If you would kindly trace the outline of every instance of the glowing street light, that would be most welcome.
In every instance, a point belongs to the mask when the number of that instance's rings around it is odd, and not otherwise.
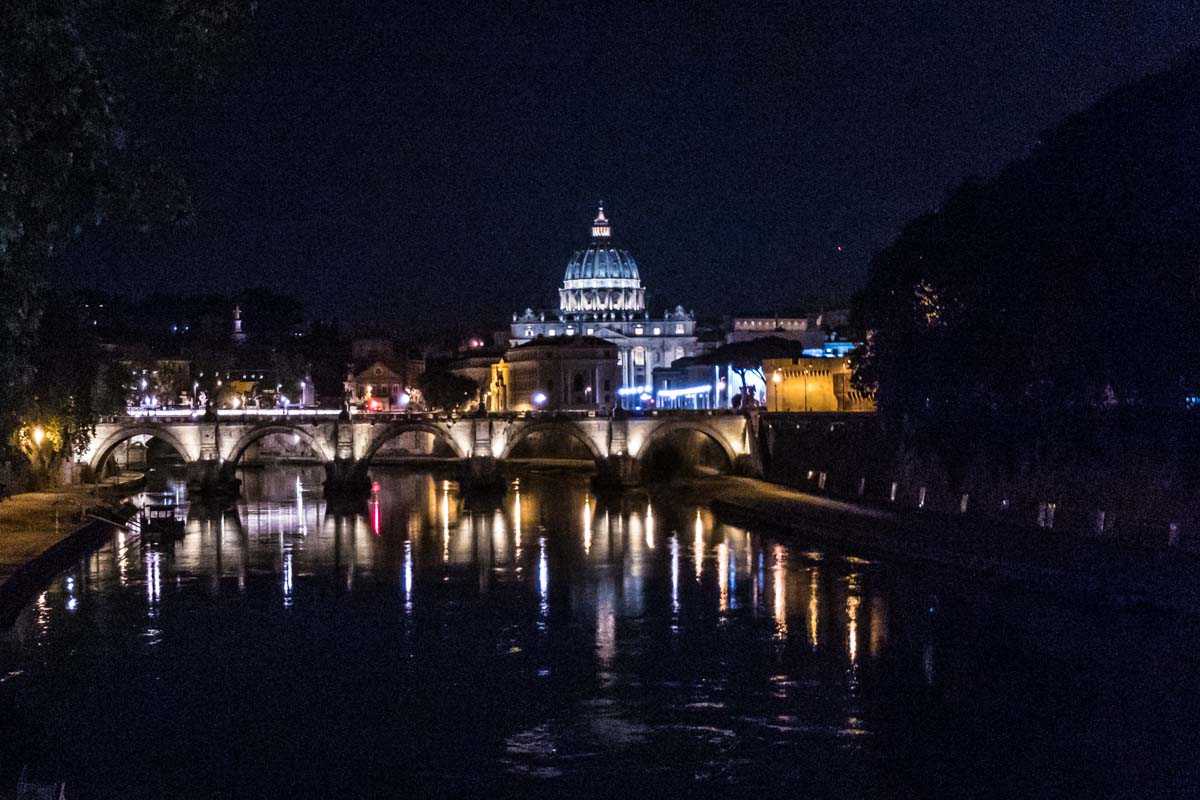
[[[32,431],[32,437],[35,444],[39,447],[41,446],[45,438],[45,431],[41,425],[36,425]]]
[[[544,392],[538,391],[532,394],[531,400],[534,405],[539,408],[545,405],[547,401],[547,396]]]

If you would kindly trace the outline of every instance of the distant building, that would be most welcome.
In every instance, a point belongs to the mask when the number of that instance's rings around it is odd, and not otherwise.
[[[849,360],[844,358],[803,357],[795,358],[764,359],[763,372],[766,379],[766,411],[771,412],[867,412],[876,410],[873,400],[854,389],[851,383],[851,369]]]
[[[374,358],[367,361],[352,365],[349,369],[344,384],[346,400],[353,407],[370,412],[387,412],[407,409],[415,391],[415,387],[423,371],[424,364],[422,360],[411,358],[403,360],[388,358]]]
[[[628,250],[619,247],[612,238],[612,228],[602,204],[592,225],[590,241],[574,253],[566,268],[557,311],[537,311],[527,308],[523,314],[514,314],[511,329],[511,344],[519,345],[544,337],[591,337],[611,342],[617,350],[618,388],[627,390],[650,385],[654,368],[669,365],[678,359],[698,353],[695,316],[681,307],[652,318],[647,310],[645,294],[637,264]],[[630,396],[628,390],[619,397]]]
[[[603,339],[584,336],[542,337],[510,348],[503,357],[491,364],[489,386],[485,396],[489,411],[568,410],[584,410],[609,411],[616,400],[619,377],[617,344]]]
[[[766,337],[778,337],[800,342],[807,348],[820,349],[830,342],[835,342],[849,338],[846,332],[849,322],[849,310],[841,309],[789,316],[767,315],[736,316],[730,319],[727,341],[731,343]],[[847,342],[849,350],[854,346]]]

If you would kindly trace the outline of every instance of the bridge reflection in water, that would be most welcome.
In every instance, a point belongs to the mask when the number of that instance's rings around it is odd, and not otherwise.
[[[1044,776],[1099,790],[1111,788],[1109,765],[1081,754],[1079,741],[1116,742],[1134,727],[1142,759],[1180,744],[1167,734],[1188,712],[1158,692],[1190,676],[1188,661],[1163,657],[1181,637],[1177,625],[1143,652],[1161,654],[1115,730],[1102,714],[1075,737],[1047,736],[1047,719],[1070,720],[1115,699],[1114,671],[1129,663],[1110,619],[1100,628],[1106,648],[1075,645],[1059,609],[985,593],[986,615],[920,573],[821,550],[721,523],[702,507],[639,493],[601,501],[581,475],[526,475],[497,505],[467,509],[455,484],[424,473],[374,468],[375,489],[360,514],[327,514],[319,466],[243,469],[243,500],[222,513],[195,512],[181,541],[162,550],[124,533],[56,581],[0,644],[0,700],[30,719],[30,749],[88,797],[296,796],[384,796],[397,787],[444,795],[470,794],[483,781],[497,797],[538,789],[587,798],[647,786],[664,792],[803,789],[813,797],[981,794],[998,774]]]
[[[825,554],[763,543],[744,528],[719,523],[706,508],[667,505],[658,507],[644,495],[605,503],[593,495],[582,477],[527,476],[490,510],[466,509],[454,482],[425,473],[380,469],[364,513],[328,514],[321,492],[321,471],[311,467],[243,469],[245,500],[222,512],[195,511],[189,518],[185,535],[169,555],[174,573],[208,577],[212,591],[246,591],[247,582],[274,574],[282,605],[293,605],[299,577],[333,578],[348,590],[359,580],[400,583],[407,603],[415,609],[427,582],[467,581],[483,593],[496,586],[529,587],[537,592],[540,606],[549,603],[551,583],[586,584],[584,595],[596,613],[596,647],[599,654],[612,651],[617,617],[640,618],[649,606],[667,605],[677,617],[688,605],[714,600],[717,614],[744,613],[770,620],[779,639],[787,639],[789,617],[804,618],[808,646],[838,649],[851,664],[858,660],[860,636],[871,642],[871,655],[879,656],[886,641],[886,600],[879,594],[864,602],[861,572],[840,558],[838,571],[822,570]],[[103,554],[93,558],[93,579],[104,580]],[[678,580],[686,562],[690,581]],[[577,593],[570,604],[576,611],[580,597]]]

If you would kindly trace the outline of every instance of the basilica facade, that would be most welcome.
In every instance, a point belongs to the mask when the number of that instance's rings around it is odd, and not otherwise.
[[[612,227],[601,204],[592,225],[590,240],[574,253],[567,265],[562,285],[558,292],[558,309],[536,311],[528,307],[523,314],[514,314],[511,329],[511,344],[517,346],[545,337],[592,337],[610,342],[617,348],[618,397],[625,406],[638,405],[639,395],[653,392],[653,370],[698,353],[694,314],[678,306],[672,311],[652,316],[646,307],[646,296],[637,264],[630,252],[617,244],[612,235]]]

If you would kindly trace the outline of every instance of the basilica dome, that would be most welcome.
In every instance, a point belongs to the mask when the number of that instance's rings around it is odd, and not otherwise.
[[[591,240],[585,248],[576,251],[568,264],[560,294],[560,313],[573,315],[618,312],[640,312],[645,310],[645,300],[636,262],[628,250],[618,248],[611,238],[611,227],[601,204],[592,226]]]

